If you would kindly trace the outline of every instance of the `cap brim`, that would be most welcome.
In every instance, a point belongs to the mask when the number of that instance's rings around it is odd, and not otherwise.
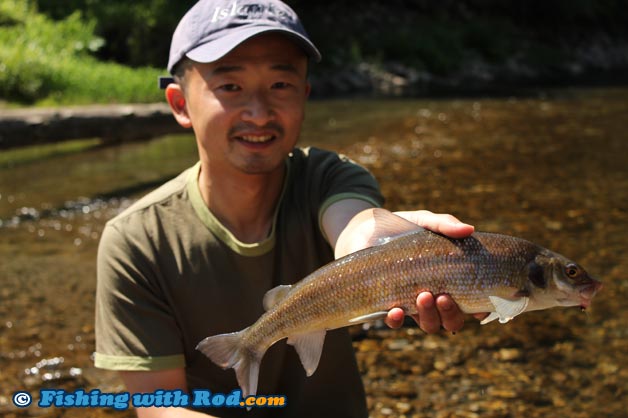
[[[187,53],[186,56],[194,61],[204,63],[209,63],[219,60],[243,42],[253,37],[263,33],[275,32],[287,35],[301,47],[308,56],[308,57],[316,62],[320,62],[321,58],[321,54],[311,41],[299,33],[288,29],[271,26],[266,27],[262,26],[256,26],[254,27],[244,28],[234,33],[200,45]]]

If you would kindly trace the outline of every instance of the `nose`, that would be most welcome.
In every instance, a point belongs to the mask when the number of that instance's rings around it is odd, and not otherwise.
[[[275,114],[268,97],[262,92],[256,92],[250,95],[249,99],[245,105],[242,114],[242,120],[259,126],[263,126],[268,122],[274,118]]]

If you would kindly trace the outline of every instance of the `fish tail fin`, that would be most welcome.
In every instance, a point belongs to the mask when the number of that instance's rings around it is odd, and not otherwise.
[[[237,380],[242,392],[244,398],[256,394],[258,382],[258,378],[261,356],[241,344],[242,337],[246,329],[238,332],[207,337],[198,344],[196,348],[209,358],[216,364],[224,369],[233,368],[236,374]]]

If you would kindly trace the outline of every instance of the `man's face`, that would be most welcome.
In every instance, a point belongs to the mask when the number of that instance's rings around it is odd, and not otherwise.
[[[226,175],[231,168],[249,174],[266,174],[282,168],[283,160],[296,144],[304,117],[304,107],[310,88],[306,78],[307,58],[301,49],[283,35],[275,34],[266,34],[248,40],[216,62],[204,64],[195,64],[186,72],[184,89],[187,111],[197,138],[201,157],[209,163],[211,167],[224,170]]]

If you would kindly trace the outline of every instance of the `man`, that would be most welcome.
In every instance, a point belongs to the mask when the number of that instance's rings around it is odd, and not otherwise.
[[[240,330],[254,322],[262,313],[262,295],[276,285],[296,282],[326,262],[370,245],[376,238],[393,235],[422,226],[456,238],[469,235],[474,229],[449,215],[436,215],[426,211],[393,214],[379,207],[383,201],[376,182],[366,170],[335,154],[317,149],[295,149],[310,88],[307,79],[308,58],[317,61],[321,55],[307,37],[295,13],[279,0],[201,0],[186,14],[173,35],[168,69],[175,77],[166,89],[166,97],[178,124],[194,130],[201,162],[139,201],[107,224],[99,247],[96,319],[96,366],[119,371],[130,393],[152,392],[158,389],[203,389],[226,394],[238,387],[233,372],[220,369],[194,348],[205,336]],[[364,393],[346,328],[328,333],[319,367],[314,375],[307,378],[293,349],[283,342],[273,345],[262,360],[258,393],[287,395],[286,409],[208,409],[203,412],[220,416],[320,416],[367,417]],[[417,300],[419,326],[426,332],[437,332],[442,327],[453,332],[462,327],[463,316],[449,296],[422,293]],[[177,416],[182,417],[201,415],[196,411],[178,408],[138,408],[139,417]],[[404,311],[391,309],[386,322],[392,327],[400,327]]]

